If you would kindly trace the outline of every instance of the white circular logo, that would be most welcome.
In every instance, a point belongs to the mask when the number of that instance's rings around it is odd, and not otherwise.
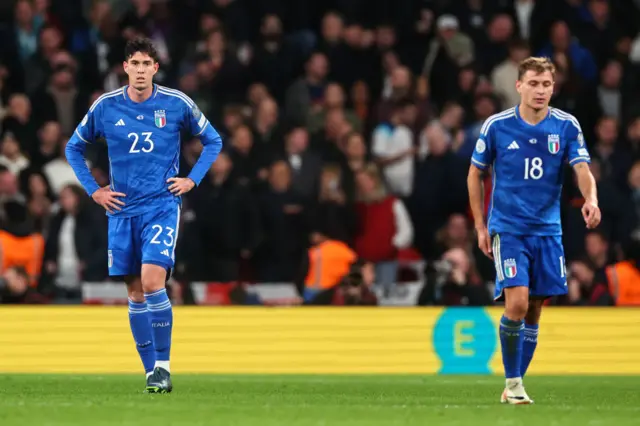
[[[82,128],[84,126],[85,126],[88,120],[88,116],[86,115],[85,115],[81,123]]]
[[[476,145],[476,151],[481,154],[486,150],[486,145],[484,141],[480,139],[478,139]]]
[[[578,135],[577,139],[581,147],[582,146],[584,145],[584,140],[583,133],[580,132]]]

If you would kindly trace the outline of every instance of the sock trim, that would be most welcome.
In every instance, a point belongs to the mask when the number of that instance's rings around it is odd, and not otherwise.
[[[154,312],[163,311],[171,308],[171,304],[170,300],[165,302],[154,305],[149,305],[148,308],[149,311]]]
[[[162,288],[162,289],[149,293],[144,293],[145,298],[151,297],[159,295],[163,293],[166,293],[166,288]]]

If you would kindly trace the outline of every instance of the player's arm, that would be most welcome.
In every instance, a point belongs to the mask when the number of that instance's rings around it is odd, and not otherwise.
[[[67,160],[81,184],[84,188],[88,195],[92,197],[94,201],[111,213],[115,210],[119,210],[124,203],[116,197],[124,197],[125,194],[114,192],[108,187],[100,188],[89,168],[85,158],[85,154],[87,145],[94,142],[100,135],[99,124],[97,116],[100,110],[100,105],[98,105],[87,113],[72,135],[65,149],[65,153]]]
[[[65,150],[65,155],[75,174],[89,196],[91,196],[100,188],[92,174],[85,160],[85,154],[87,145],[94,142],[97,136],[96,122],[95,110],[87,113],[72,135],[67,144]]]
[[[478,236],[478,244],[480,248],[488,257],[492,258],[491,247],[491,242],[484,215],[484,208],[483,204],[484,196],[484,176],[493,161],[494,150],[491,133],[488,129],[487,131],[481,133],[472,155],[467,181],[470,207],[473,215],[475,228]]]
[[[597,191],[597,185],[589,167],[590,157],[580,128],[577,121],[567,128],[566,134],[568,142],[567,158],[569,163],[575,172],[579,189],[585,201],[582,208],[582,212],[587,228],[592,229],[596,227],[600,223],[601,217],[601,213],[598,206]]]
[[[220,136],[203,114],[194,104],[193,108],[185,112],[188,129],[193,137],[198,137],[203,145],[203,150],[187,178],[180,178],[176,177],[168,179],[169,189],[174,195],[179,196],[189,191],[195,186],[199,185],[222,149],[222,141]]]

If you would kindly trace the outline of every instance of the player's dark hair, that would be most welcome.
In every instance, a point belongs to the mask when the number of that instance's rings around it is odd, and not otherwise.
[[[544,57],[530,57],[525,59],[519,64],[518,69],[518,80],[521,80],[524,75],[527,71],[533,71],[536,75],[549,71],[555,79],[556,68],[552,61],[548,58]]]
[[[125,60],[129,60],[135,53],[139,52],[147,55],[152,58],[154,62],[159,63],[159,57],[158,53],[151,40],[147,38],[141,37],[128,41],[125,47]]]

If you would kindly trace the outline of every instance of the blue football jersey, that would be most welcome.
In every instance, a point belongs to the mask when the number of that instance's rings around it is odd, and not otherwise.
[[[492,167],[492,194],[488,217],[488,226],[490,234],[503,233],[519,235],[549,236],[562,234],[560,210],[560,204],[565,164],[574,165],[581,162],[590,162],[590,158],[579,123],[574,116],[556,108],[550,108],[546,118],[536,125],[529,124],[520,117],[517,106],[492,116],[486,120],[480,132],[472,157],[472,164],[483,170]]]
[[[121,211],[116,211],[111,215],[125,217],[136,216],[160,207],[166,207],[167,203],[180,203],[180,198],[173,195],[168,189],[167,179],[178,176],[179,169],[181,134],[184,132],[191,136],[200,137],[204,144],[216,141],[221,144],[219,136],[191,99],[182,92],[154,84],[152,96],[144,102],[138,103],[131,100],[127,93],[127,86],[105,94],[96,100],[74,132],[80,140],[74,137],[70,143],[92,143],[99,138],[104,138],[107,144],[110,167],[110,185],[112,190],[126,194],[122,200],[125,204]],[[200,179],[194,179],[197,185]]]

